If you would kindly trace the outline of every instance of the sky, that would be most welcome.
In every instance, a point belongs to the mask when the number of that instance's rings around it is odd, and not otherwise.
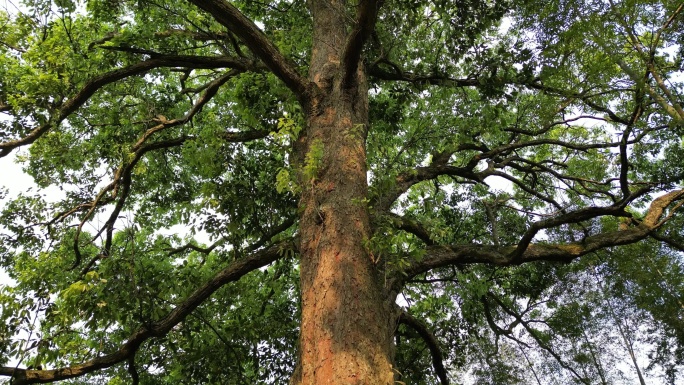
[[[13,197],[21,192],[25,192],[29,187],[36,187],[31,177],[23,172],[21,167],[22,166],[16,163],[16,152],[12,152],[11,154],[0,159],[0,186],[7,188],[9,191],[9,196]]]

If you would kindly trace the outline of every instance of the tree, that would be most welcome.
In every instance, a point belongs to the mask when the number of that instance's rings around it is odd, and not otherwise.
[[[634,352],[636,337],[655,347],[652,363],[664,368],[673,383],[683,354],[682,206],[683,201],[682,4],[670,1],[584,2],[310,0],[306,1],[67,1],[27,0],[25,9],[1,14],[0,110],[3,114],[0,157],[16,152],[40,188],[60,187],[61,200],[28,193],[9,201],[2,212],[1,264],[17,283],[2,287],[1,358],[20,362],[0,369],[13,385],[69,380],[73,383],[248,383],[337,384],[450,383],[459,373],[493,383],[516,383],[564,376],[580,383],[609,383],[615,356],[599,350],[606,324],[616,325],[642,383],[642,370]],[[189,235],[163,235],[176,224],[189,228]],[[640,321],[651,331],[638,335]]]

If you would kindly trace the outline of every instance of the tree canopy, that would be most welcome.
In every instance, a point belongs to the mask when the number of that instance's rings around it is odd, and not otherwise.
[[[683,378],[684,342],[684,2],[665,0],[502,1],[388,0],[187,0],[25,0],[0,12],[0,157],[16,156],[38,188],[10,198],[0,189],[0,266],[13,281],[0,285],[0,376],[14,385],[60,381],[72,384],[254,384],[258,383],[559,384],[675,383]]]

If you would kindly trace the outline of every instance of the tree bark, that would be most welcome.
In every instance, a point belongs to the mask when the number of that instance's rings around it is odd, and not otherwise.
[[[302,317],[298,368],[290,383],[297,384],[392,384],[394,376],[392,368],[392,338],[394,322],[375,263],[368,250],[370,226],[367,198],[366,137],[368,122],[368,90],[365,71],[361,62],[353,63],[355,74],[350,80],[342,56],[347,38],[345,1],[311,1],[310,5],[314,23],[313,47],[309,78],[316,88],[309,105],[306,131],[300,140],[297,157],[301,163],[300,181],[302,192],[300,204]]]

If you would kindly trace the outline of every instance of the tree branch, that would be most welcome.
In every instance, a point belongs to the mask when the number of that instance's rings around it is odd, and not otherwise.
[[[272,238],[283,232],[295,224],[296,220],[293,216],[292,218],[287,218],[280,224],[274,227],[267,232],[256,242],[250,246],[247,250],[252,251],[256,250],[268,243],[271,242]]]
[[[22,138],[0,143],[0,158],[7,155],[16,148],[31,144],[51,129],[57,126],[71,114],[79,108],[97,91],[108,84],[121,80],[128,77],[142,74],[156,68],[165,67],[183,67],[209,69],[220,68],[231,68],[241,71],[252,70],[258,68],[256,64],[248,60],[225,57],[188,56],[178,55],[164,55],[155,57],[127,67],[105,73],[95,77],[86,83],[78,93],[61,105],[54,116],[47,122],[37,127]]]
[[[405,312],[401,312],[399,319],[399,323],[404,324],[415,330],[427,345],[431,355],[433,367],[438,378],[443,385],[448,385],[449,383],[447,372],[443,364],[444,358],[436,338],[430,330],[419,320]]]
[[[537,331],[529,326],[529,323],[524,320],[521,315],[509,308],[497,297],[490,292],[486,295],[495,301],[504,311],[515,319],[517,324],[523,325],[523,327],[539,346],[553,356],[556,361],[564,368],[572,373],[572,374],[579,382],[587,384],[589,383],[587,379],[579,375],[576,370],[564,361],[561,356],[552,349],[549,345],[542,341],[542,340],[537,333]]]
[[[442,74],[416,74],[409,71],[404,71],[397,65],[384,58],[381,58],[370,65],[369,71],[369,75],[381,80],[396,81],[404,81],[415,84],[424,84],[460,88],[481,86],[480,79],[476,76],[458,79]],[[625,125],[629,124],[629,120],[619,116],[609,108],[602,106],[597,103],[590,100],[594,95],[587,94],[586,92],[578,92],[551,87],[541,83],[539,79],[519,81],[515,80],[508,82],[508,84],[517,85],[565,97],[571,100],[580,100],[595,111],[605,113],[611,120]],[[391,67],[394,71],[388,71],[378,66],[383,63]]]
[[[200,253],[207,254],[211,253],[214,250],[226,240],[224,236],[218,240],[210,245],[206,247],[201,247],[194,243],[188,243],[180,247],[174,248],[168,250],[168,256],[172,256],[176,254],[183,253],[188,250],[192,250]]]
[[[384,59],[372,63],[368,71],[370,76],[374,77],[381,80],[396,81],[403,81],[416,84],[424,84],[457,87],[472,87],[481,85],[479,80],[475,78],[457,79],[446,76],[433,74],[425,75],[417,74],[407,71],[403,71],[395,64]],[[382,63],[387,64],[393,68],[393,72],[387,71],[383,69],[378,65]]]
[[[605,232],[586,238],[580,242],[574,242],[562,244],[528,244],[519,256],[516,252],[517,246],[494,246],[473,244],[469,245],[439,245],[427,247],[424,259],[413,263],[401,272],[397,272],[388,281],[388,290],[398,292],[406,281],[416,276],[437,268],[453,265],[472,264],[480,263],[504,266],[515,265],[535,261],[555,261],[567,263],[586,254],[605,248],[635,243],[649,236],[655,230],[665,223],[661,219],[670,205],[684,198],[684,190],[676,190],[659,197],[653,201],[642,222],[623,230]],[[669,213],[667,217],[671,217],[673,213]],[[607,212],[600,215],[612,214]]]
[[[343,67],[342,87],[346,87],[351,84],[356,73],[360,61],[361,53],[366,42],[374,30],[379,9],[384,1],[382,0],[360,0],[357,10],[356,24],[348,36],[341,60]]]
[[[116,351],[96,358],[81,364],[63,368],[50,370],[36,370],[20,369],[13,367],[0,367],[0,376],[11,376],[13,380],[13,385],[54,382],[82,376],[100,369],[107,368],[132,358],[142,344],[149,339],[163,337],[216,291],[227,283],[235,282],[248,273],[275,261],[283,256],[282,249],[291,245],[291,240],[287,240],[255,253],[248,257],[235,261],[217,274],[209,281],[197,289],[163,318],[149,326],[143,327],[134,332],[124,344]]]
[[[669,28],[674,20],[675,20],[684,9],[684,3],[681,3],[675,11],[669,16],[667,20],[658,30],[655,35],[653,39],[653,45],[652,50],[654,50],[658,43],[663,32]]]
[[[658,232],[653,232],[648,235],[653,238],[657,240],[666,244],[673,249],[677,250],[681,252],[684,252],[684,243],[681,242],[669,237],[656,233]]]
[[[585,92],[578,92],[565,90],[548,86],[542,83],[537,79],[535,80],[522,82],[521,85],[534,89],[552,94],[558,95],[569,98],[580,100],[593,109],[600,112],[607,114],[610,119],[621,124],[629,124],[629,120],[619,116],[615,112],[608,108],[591,101],[589,99],[596,95],[589,95]]]
[[[427,245],[431,246],[436,244],[426,229],[419,223],[409,218],[395,214],[391,212],[387,214],[395,227],[399,229],[413,234],[420,239]]]
[[[113,181],[100,192],[87,213],[81,220],[74,237],[74,246],[75,257],[74,268],[80,263],[81,256],[79,245],[79,237],[84,225],[94,212],[99,202],[107,191],[114,191],[113,195],[118,198],[114,209],[109,218],[101,229],[93,238],[97,238],[106,230],[106,239],[104,245],[104,253],[108,254],[112,243],[114,226],[129,194],[133,170],[138,162],[148,151],[179,146],[190,138],[186,136],[169,140],[147,143],[148,139],[154,134],[168,128],[184,124],[191,120],[215,95],[220,87],[241,71],[237,70],[231,70],[209,83],[204,93],[186,114],[180,119],[168,120],[164,117],[158,117],[159,124],[147,130],[133,146],[131,150],[133,158],[127,165],[119,168]],[[268,131],[257,131],[230,133],[224,134],[226,140],[233,142],[240,142],[268,136]]]
[[[482,160],[495,159],[517,152],[516,150],[543,145],[557,146],[577,151],[585,151],[593,149],[599,149],[619,147],[622,142],[588,143],[572,143],[555,139],[537,139],[527,141],[515,142],[499,146],[492,149],[472,144],[463,146],[455,151],[466,150],[473,150],[481,152],[473,156],[464,167],[451,166],[447,164],[451,154],[445,157],[438,158],[434,157],[431,166],[421,167],[402,173],[396,178],[393,186],[382,195],[375,199],[371,204],[378,212],[388,211],[394,201],[414,185],[423,181],[433,179],[441,175],[446,175],[460,177],[481,184],[487,176],[498,176],[509,180],[517,185],[523,190],[560,209],[558,203],[517,179],[505,173],[495,170],[507,166],[515,167],[514,161],[529,163],[532,162],[517,156],[509,157],[506,161],[499,163],[491,163],[489,168],[479,172],[474,171]],[[561,175],[552,170],[537,163],[533,163],[544,171],[554,174],[557,178],[577,180],[577,178]],[[625,142],[631,144],[637,142],[635,140]]]
[[[502,336],[528,348],[531,347],[527,344],[514,336],[513,331],[516,326],[520,324],[520,321],[517,319],[506,327],[506,329],[499,326],[494,318],[491,307],[488,300],[486,295],[481,297],[481,301],[483,305],[483,311],[487,322],[490,328],[494,333],[497,339]]]
[[[641,82],[636,71],[628,66],[621,56],[619,56],[612,52],[611,48],[598,37],[595,32],[592,33],[598,45],[607,53],[613,57],[616,64],[637,84],[642,84],[646,90],[676,122],[680,122],[684,121],[684,111],[677,97],[673,94],[665,83],[663,76],[655,65],[654,55],[657,48],[654,44],[646,53],[646,49],[641,42],[634,31],[625,19],[616,12],[616,20],[622,25],[629,40],[640,58],[655,81],[658,87],[666,97],[666,99],[661,96],[648,84]],[[681,12],[681,5],[673,16]],[[615,4],[611,1],[611,7],[615,9]],[[653,40],[655,45],[659,39],[659,35],[657,39]],[[669,19],[663,26],[669,25]],[[659,29],[659,33],[663,29]]]
[[[374,208],[378,213],[385,212],[389,210],[394,201],[414,185],[424,181],[433,179],[441,175],[447,175],[457,177],[461,177],[465,179],[480,183],[489,175],[488,171],[480,172],[473,171],[474,167],[461,167],[451,166],[444,164],[435,164],[434,161],[432,165],[424,167],[417,167],[416,169],[405,172],[397,176],[394,185],[386,192],[371,202],[370,206]]]
[[[607,207],[598,207],[592,206],[569,212],[550,218],[532,223],[529,229],[523,235],[515,250],[511,251],[510,256],[515,260],[523,255],[537,233],[541,230],[559,226],[570,223],[578,223],[601,216],[606,216],[627,217],[629,215],[620,204]]]
[[[243,41],[249,48],[277,77],[281,79],[290,90],[303,102],[308,98],[309,84],[288,61],[254,22],[249,19],[231,4],[223,0],[187,0],[208,13],[217,21]]]

